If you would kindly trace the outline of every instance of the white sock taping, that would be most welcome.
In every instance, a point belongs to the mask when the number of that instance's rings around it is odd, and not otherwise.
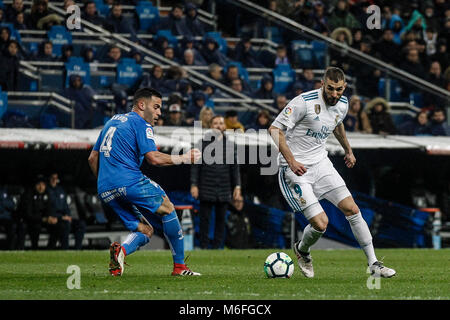
[[[304,228],[303,232],[303,236],[298,249],[302,252],[310,252],[310,247],[316,243],[324,233],[316,230],[310,225],[312,224],[309,224]]]
[[[360,246],[366,255],[368,262],[369,266],[376,262],[377,260],[372,242],[372,237],[370,231],[366,222],[363,218],[360,211],[359,213],[354,215],[348,216],[345,218],[349,221],[351,229],[354,235]]]

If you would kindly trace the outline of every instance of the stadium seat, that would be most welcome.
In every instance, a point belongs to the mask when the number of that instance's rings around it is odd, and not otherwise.
[[[148,1],[139,1],[138,5],[135,8],[139,21],[139,31],[146,31],[151,27],[158,24],[160,20],[160,18],[159,11],[157,7],[154,7],[152,3]]]
[[[315,67],[319,69],[325,69],[326,65],[327,45],[324,41],[314,40],[312,40],[311,43],[313,52],[315,59],[316,64]]]
[[[278,44],[280,44],[283,42],[282,33],[279,27],[266,27],[263,29],[263,34],[265,39],[266,38]]]
[[[219,50],[225,55],[227,55],[228,48],[228,44],[226,40],[222,37],[221,32],[206,32],[203,38],[203,41],[208,38],[213,38],[219,45]]]
[[[411,94],[410,92],[409,98],[410,102],[409,103],[414,106],[419,108],[423,108],[424,107],[423,98],[423,94],[418,92],[412,92]]]
[[[170,45],[171,45],[175,48],[177,47],[178,43],[178,39],[172,34],[170,30],[166,30],[162,29],[164,30],[158,30],[156,34],[156,38],[161,37],[161,36],[167,38],[168,41]]]
[[[295,70],[293,70],[289,64],[279,64],[273,71],[274,82],[274,86],[273,91],[276,93],[284,93],[288,92],[291,88],[292,84],[295,82],[296,78]]]
[[[67,63],[65,63],[65,87],[67,88],[69,85],[69,81],[70,75],[75,74],[76,74],[80,75],[84,84],[89,85],[90,85],[91,81],[90,80],[90,68],[89,64],[84,62],[82,58],[78,57],[71,57]]]
[[[142,73],[142,67],[136,63],[134,59],[130,58],[122,58],[117,66],[116,81],[119,84],[123,85],[130,86],[134,85],[137,80],[141,77]]]
[[[63,26],[56,25],[51,27],[47,34],[48,38],[53,44],[53,53],[59,56],[61,55],[61,50],[63,45],[68,44],[72,44],[72,34]]]
[[[390,99],[388,100],[396,102],[402,101],[402,88],[397,80],[393,79],[390,79]],[[385,93],[386,79],[384,78],[380,78],[378,84],[378,90],[379,96],[383,97],[387,94]]]
[[[8,106],[8,99],[7,92],[2,92],[0,86],[0,119],[6,111]]]
[[[106,17],[109,13],[110,12],[110,8],[109,5],[105,4],[103,0],[94,0],[94,1],[96,5],[97,10],[99,14]]]
[[[305,68],[314,68],[316,63],[315,62],[315,58],[313,48],[314,47],[310,44],[305,43],[303,40],[295,40],[291,42],[291,48],[293,55],[295,63],[299,65],[300,67]]]

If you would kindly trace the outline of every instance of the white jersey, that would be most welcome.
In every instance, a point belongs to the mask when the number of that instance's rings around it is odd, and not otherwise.
[[[296,161],[308,166],[318,163],[328,155],[326,148],[326,140],[336,127],[342,123],[348,111],[348,99],[343,95],[335,106],[327,106],[323,99],[322,92],[322,88],[303,93],[291,100],[274,121],[272,125],[286,131],[285,133],[287,145],[293,154]],[[287,162],[280,152],[277,159],[280,166],[286,166]]]

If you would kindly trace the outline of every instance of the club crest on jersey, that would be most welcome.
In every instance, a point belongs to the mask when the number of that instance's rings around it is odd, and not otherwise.
[[[306,200],[302,197],[301,196],[300,201],[302,205],[306,205]]]
[[[321,112],[321,108],[320,104],[315,104],[314,109],[315,107],[315,113],[318,114]]]
[[[285,115],[290,116],[292,113],[292,108],[288,106],[285,108],[284,109],[284,113]]]

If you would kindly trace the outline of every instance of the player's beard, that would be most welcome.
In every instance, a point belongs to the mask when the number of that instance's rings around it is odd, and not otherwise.
[[[332,97],[327,95],[325,91],[324,92],[323,97],[325,102],[327,105],[332,106],[336,105],[342,95],[335,98]]]

